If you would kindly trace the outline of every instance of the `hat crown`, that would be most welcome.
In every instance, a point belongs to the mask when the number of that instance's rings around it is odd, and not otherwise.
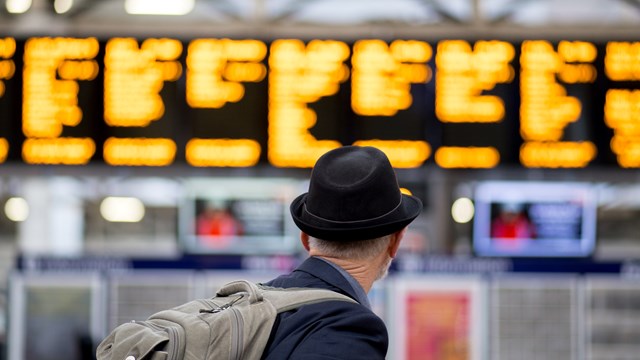
[[[300,195],[292,201],[290,209],[293,220],[302,231],[309,235],[320,239],[334,241],[351,241],[371,239],[390,234],[403,229],[419,215],[422,205],[418,198],[400,192],[395,172],[388,159],[382,151],[372,147],[346,146],[329,151],[318,159],[312,173],[308,192]]]
[[[372,147],[361,147],[347,146],[323,155],[317,162],[312,173],[306,205],[306,211],[312,215],[331,221],[342,222],[354,222],[383,216],[397,208],[401,201],[401,196],[394,170],[385,154],[381,151]]]

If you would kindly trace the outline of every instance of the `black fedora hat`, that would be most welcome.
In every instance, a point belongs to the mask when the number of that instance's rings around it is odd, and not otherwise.
[[[327,152],[318,159],[312,171],[308,192],[299,196],[291,203],[290,210],[295,224],[304,232],[313,237],[325,240],[348,241],[371,239],[390,234],[402,229],[414,220],[419,214],[422,208],[421,201],[417,198],[400,192],[395,172],[386,155],[379,149],[372,147],[345,146]]]

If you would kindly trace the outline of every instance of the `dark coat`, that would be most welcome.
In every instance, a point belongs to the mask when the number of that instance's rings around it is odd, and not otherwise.
[[[341,301],[329,301],[321,303],[304,306],[296,310],[283,313],[278,316],[262,359],[268,360],[301,359],[309,360],[318,359],[346,359],[353,360],[362,359],[372,360],[385,358],[388,346],[388,336],[386,327],[382,320],[369,309],[363,305]],[[311,257],[290,274],[281,276],[266,284],[277,287],[306,287],[330,289],[356,299],[355,291],[345,278],[329,264],[319,259]]]

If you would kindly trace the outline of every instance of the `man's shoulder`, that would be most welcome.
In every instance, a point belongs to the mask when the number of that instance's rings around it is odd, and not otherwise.
[[[358,323],[361,322],[367,327],[384,329],[386,333],[386,328],[382,319],[370,309],[356,302],[351,302],[336,300],[326,301],[302,306],[295,310],[280,314],[281,325],[287,322],[292,322],[292,326],[299,326],[305,322],[310,323],[327,325],[339,323],[348,324],[353,327],[358,327]]]
[[[285,318],[296,314],[296,317],[325,317],[329,315],[339,315],[345,313],[368,315],[377,318],[377,316],[368,308],[358,303],[335,300],[331,300],[313,304],[305,305],[293,311],[290,311],[283,314]],[[293,272],[293,273],[281,276],[264,284],[266,285],[279,288],[297,288],[320,289],[330,290],[354,298],[346,290],[334,285],[326,280],[304,272]]]
[[[385,323],[369,308],[358,303],[331,300],[313,304],[305,305],[297,309],[279,314],[273,329],[265,354],[264,359],[278,359],[317,358],[382,359],[386,353],[388,344],[388,337]],[[288,288],[295,287],[328,289],[352,297],[347,290],[331,284],[339,283],[340,275],[326,274],[322,271],[318,272],[298,270],[270,281],[266,285]],[[319,268],[326,266],[333,271],[327,264],[315,262]]]
[[[295,310],[279,314],[265,353],[266,359],[301,358],[312,356],[323,358],[374,359],[384,358],[388,345],[388,336],[385,324],[376,314],[366,307],[357,303],[331,300],[315,304],[305,305]]]

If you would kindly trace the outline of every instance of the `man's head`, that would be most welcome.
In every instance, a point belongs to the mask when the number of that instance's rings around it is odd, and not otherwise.
[[[397,250],[406,226],[418,216],[422,207],[420,200],[412,196],[401,193],[394,170],[385,154],[376,148],[369,147],[346,146],[328,152],[319,158],[312,172],[308,192],[301,195],[292,202],[290,210],[295,223],[303,232],[303,243],[307,249],[313,249],[313,253],[337,259],[365,262],[379,263],[379,273],[376,278],[384,276],[392,258]]]

